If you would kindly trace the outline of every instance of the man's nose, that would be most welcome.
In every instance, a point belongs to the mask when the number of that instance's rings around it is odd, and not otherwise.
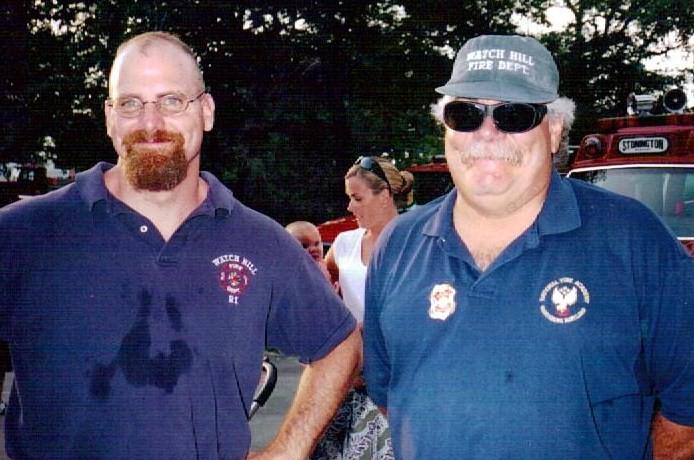
[[[497,128],[491,114],[489,114],[484,117],[481,127],[474,133],[484,139],[493,139],[500,136],[505,134]]]
[[[151,131],[162,129],[164,125],[164,118],[160,112],[155,102],[145,102],[143,106],[141,115],[142,121],[146,130]]]

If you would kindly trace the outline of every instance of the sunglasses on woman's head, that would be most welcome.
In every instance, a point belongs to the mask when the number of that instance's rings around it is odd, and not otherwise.
[[[385,173],[378,162],[374,157],[366,156],[361,156],[355,161],[354,165],[357,165],[366,170],[374,174],[386,183],[388,190],[392,192],[390,185]]]
[[[502,103],[490,105],[482,104],[469,101],[452,101],[444,106],[444,122],[451,130],[462,132],[472,132],[480,128],[486,116],[491,116],[497,129],[507,133],[520,133],[528,131],[539,125],[547,112],[546,104],[514,103]]]

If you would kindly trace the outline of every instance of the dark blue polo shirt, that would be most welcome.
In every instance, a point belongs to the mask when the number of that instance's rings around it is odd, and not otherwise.
[[[47,195],[11,205],[0,211],[0,335],[10,343],[16,379],[6,423],[7,451],[15,458],[114,459],[244,459],[250,444],[247,414],[258,379],[264,347],[275,347],[308,363],[324,356],[353,330],[355,322],[311,259],[281,226],[238,202],[224,186],[210,174],[201,173],[210,188],[206,199],[185,221],[167,243],[149,221],[109,194],[104,185],[103,172],[112,166],[102,163],[77,176],[75,183]]]
[[[456,190],[437,202],[400,217],[384,234],[368,270],[365,325],[365,374],[369,393],[378,405],[387,406],[395,453],[400,459],[650,459],[649,428],[655,400],[660,400],[662,415],[677,423],[694,426],[694,264],[664,225],[641,203],[554,174],[546,202],[536,221],[502,253],[488,269],[481,273],[453,227],[452,216]]]

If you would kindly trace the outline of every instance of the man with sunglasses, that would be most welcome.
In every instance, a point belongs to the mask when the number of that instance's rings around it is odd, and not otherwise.
[[[383,235],[367,272],[365,328],[365,375],[370,396],[388,415],[396,457],[404,459],[439,458],[506,459],[589,459],[694,458],[694,264],[663,224],[643,204],[561,176],[552,168],[552,156],[559,150],[573,117],[573,102],[558,97],[559,73],[549,52],[535,39],[517,36],[481,36],[468,41],[457,55],[450,80],[436,91],[444,95],[432,112],[443,125],[445,153],[455,189],[437,201],[402,216]]]
[[[74,183],[55,192],[0,210],[0,299],[0,337],[9,342],[16,378],[5,423],[7,453],[14,459],[246,459],[250,444],[248,413],[259,380],[264,347],[274,347],[307,363],[294,402],[274,442],[252,458],[306,458],[350,386],[359,358],[361,341],[355,321],[312,260],[280,225],[242,205],[215,177],[198,169],[203,133],[213,128],[215,106],[190,47],[171,34],[155,32],[136,36],[119,47],[109,77],[109,96],[104,105],[107,131],[118,157],[115,165],[103,162],[77,176]]]

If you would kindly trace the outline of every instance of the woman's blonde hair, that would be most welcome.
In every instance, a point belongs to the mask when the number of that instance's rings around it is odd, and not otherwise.
[[[381,169],[387,179],[387,183],[376,173],[371,170],[362,167],[359,160],[350,168],[345,176],[345,180],[356,176],[362,178],[370,189],[375,193],[389,189],[393,198],[395,204],[398,209],[404,208],[412,204],[413,198],[413,192],[414,176],[408,171],[399,171],[390,160],[382,157],[368,157],[376,162]]]

